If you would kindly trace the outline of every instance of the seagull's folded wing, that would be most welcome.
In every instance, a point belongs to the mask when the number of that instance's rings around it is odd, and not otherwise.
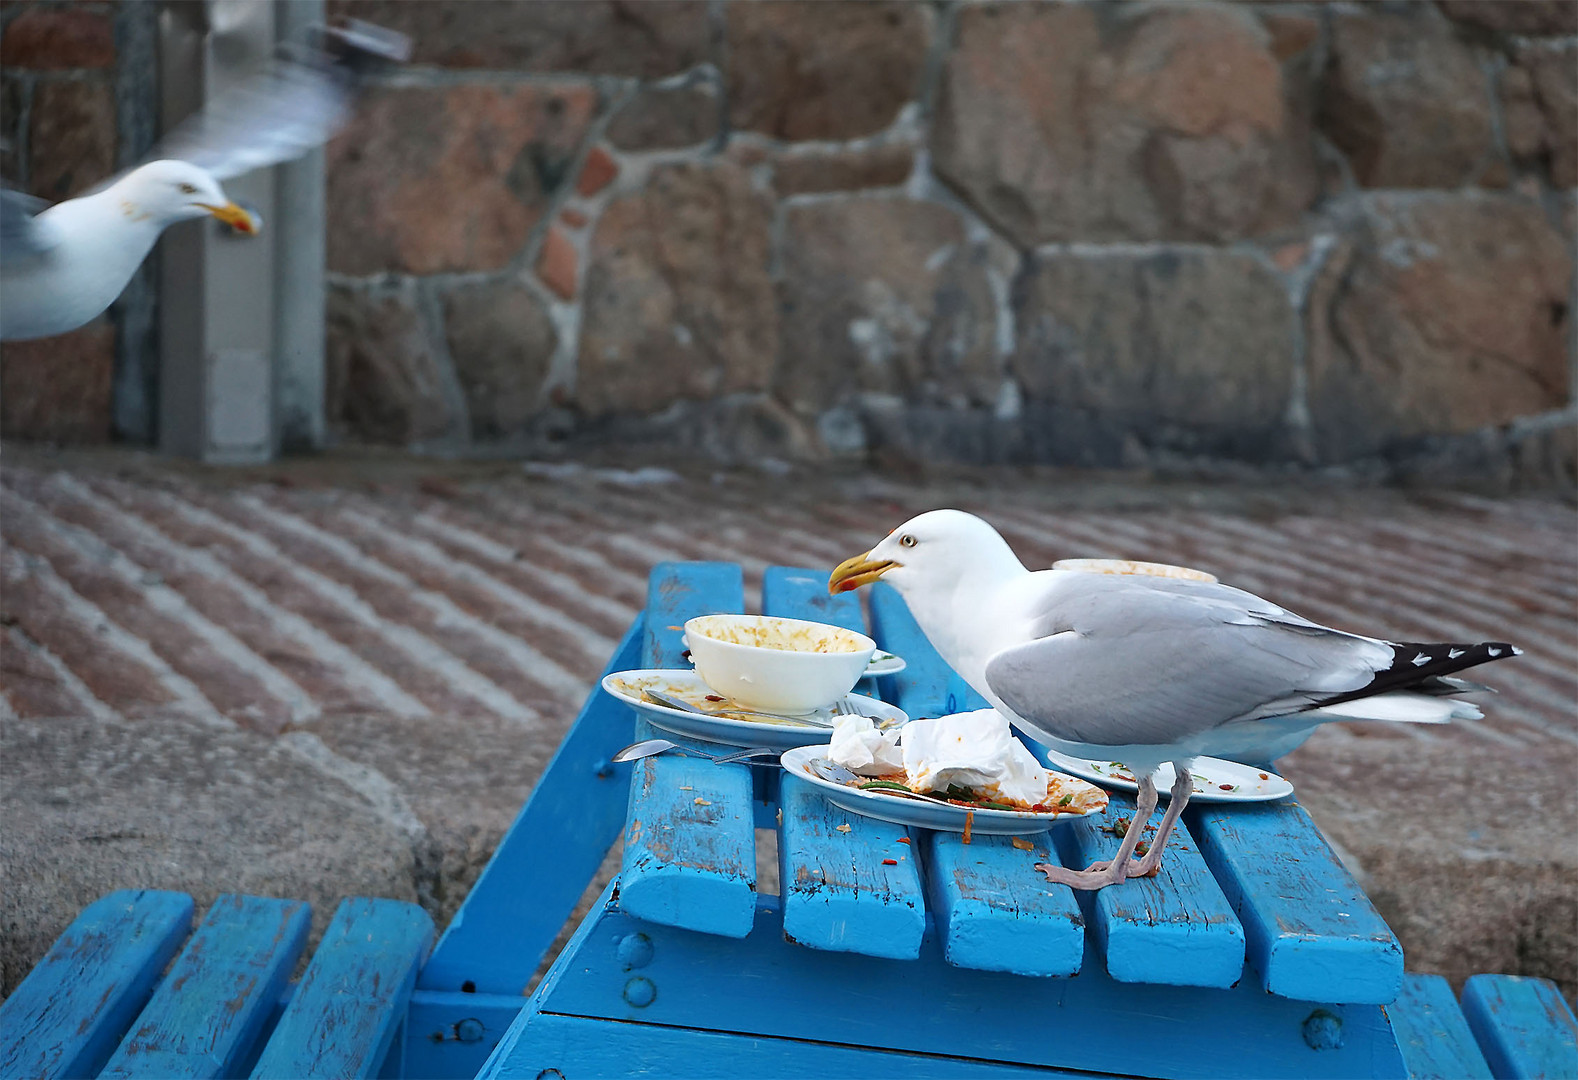
[[[985,675],[989,688],[1019,715],[1058,738],[1102,745],[1164,745],[1228,722],[1295,712],[1328,697],[1361,689],[1390,661],[1391,649],[1382,643],[1324,628],[1242,591],[1216,584],[1070,573],[1052,581],[1036,604],[1045,635],[1001,650],[987,661]]]

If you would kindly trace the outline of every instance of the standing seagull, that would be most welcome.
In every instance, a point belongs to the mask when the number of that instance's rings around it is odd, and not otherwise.
[[[1048,880],[1088,890],[1156,872],[1167,840],[1193,789],[1189,767],[1200,755],[1244,759],[1258,764],[1302,741],[1319,724],[1343,718],[1438,722],[1479,713],[1473,706],[1441,695],[1483,688],[1447,676],[1458,670],[1521,652],[1510,644],[1418,644],[1389,642],[1323,627],[1245,591],[1206,581],[1061,570],[1028,571],[997,532],[981,518],[955,510],[936,510],[911,518],[869,552],[841,563],[830,575],[829,592],[847,591],[881,578],[896,588],[942,659],[1020,729],[1066,754],[1123,762],[1139,781],[1135,823],[1148,822],[1159,800],[1153,777],[1160,764],[1173,762],[1177,778],[1154,841],[1143,859],[1130,861],[1143,829],[1129,827],[1116,858],[1079,871],[1039,863]]]
[[[321,30],[323,47],[276,58],[263,72],[220,97],[180,126],[153,151],[155,159],[82,196],[51,206],[15,191],[0,189],[0,340],[23,340],[57,335],[79,327],[103,312],[119,295],[166,227],[179,221],[212,216],[246,234],[257,233],[259,219],[224,195],[219,181],[300,156],[330,138],[348,117],[355,73],[372,61],[406,59],[411,48],[405,36],[352,20],[346,27]]]

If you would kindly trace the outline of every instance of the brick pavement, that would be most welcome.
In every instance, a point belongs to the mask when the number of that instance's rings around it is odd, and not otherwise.
[[[1442,729],[1366,724],[1330,725],[1281,766],[1402,937],[1411,967],[1460,977],[1474,970],[1530,971],[1578,988],[1578,616],[1578,513],[1563,499],[1144,484],[1007,472],[962,473],[907,485],[877,475],[789,476],[696,469],[668,483],[629,483],[630,473],[347,456],[227,474],[114,451],[55,456],[8,446],[0,493],[4,788],[0,796],[4,989],[8,989],[82,902],[126,883],[189,889],[204,899],[226,890],[275,891],[327,901],[357,888],[420,899],[442,920],[452,912],[521,803],[643,598],[646,570],[660,559],[739,560],[753,603],[767,564],[829,567],[918,510],[952,504],[989,516],[1030,564],[1077,556],[1131,557],[1190,564],[1337,627],[1411,640],[1512,639],[1527,655],[1483,671],[1499,691],[1483,720]]]

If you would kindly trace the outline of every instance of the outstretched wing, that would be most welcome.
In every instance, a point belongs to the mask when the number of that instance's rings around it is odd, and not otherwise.
[[[54,248],[59,243],[59,236],[46,220],[40,220],[38,215],[50,205],[47,201],[7,188],[0,188],[0,268],[9,268],[30,260]]]
[[[410,56],[410,41],[404,35],[352,19],[347,26],[322,30],[320,45],[299,47],[277,57],[253,77],[218,96],[182,123],[155,147],[149,158],[187,161],[202,168],[220,180],[297,158],[329,140],[348,119],[358,73],[377,61],[403,61]]]

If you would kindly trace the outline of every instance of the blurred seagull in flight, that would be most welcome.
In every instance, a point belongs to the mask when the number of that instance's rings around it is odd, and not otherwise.
[[[1507,643],[1423,644],[1392,642],[1326,628],[1247,592],[1206,580],[1054,569],[1030,572],[988,522],[958,510],[935,510],[902,524],[870,551],[841,563],[830,575],[829,591],[836,594],[881,579],[895,587],[937,652],[965,681],[1025,733],[1069,755],[1122,762],[1139,782],[1135,822],[1147,822],[1159,801],[1153,774],[1166,761],[1177,769],[1169,805],[1144,859],[1131,859],[1143,829],[1129,828],[1116,858],[1080,871],[1039,863],[1048,880],[1090,890],[1157,871],[1166,841],[1193,789],[1189,765],[1206,755],[1262,764],[1299,744],[1322,723],[1346,719],[1440,722],[1480,716],[1476,707],[1448,696],[1485,688],[1450,676],[1461,669],[1521,652]]]
[[[116,299],[165,229],[176,222],[211,216],[245,234],[257,234],[262,224],[256,213],[228,199],[219,182],[260,168],[295,159],[331,138],[348,117],[356,76],[371,63],[407,60],[411,45],[404,35],[350,19],[345,26],[320,29],[321,47],[302,47],[274,58],[266,68],[185,121],[154,149],[149,161],[82,196],[53,205],[16,191],[0,188],[0,340],[25,340],[66,333],[94,319]]]

